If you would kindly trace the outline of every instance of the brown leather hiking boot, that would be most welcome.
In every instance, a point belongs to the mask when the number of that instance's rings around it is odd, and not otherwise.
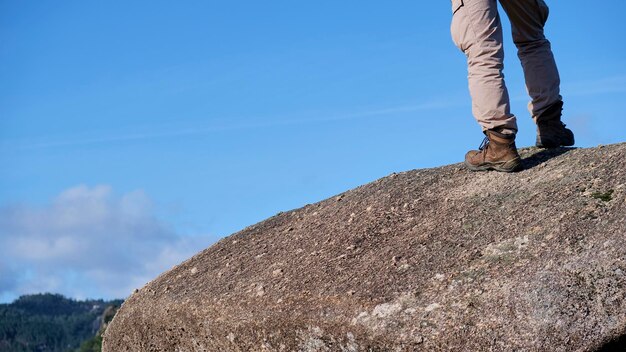
[[[554,148],[562,146],[572,146],[575,142],[573,132],[569,129],[561,121],[563,102],[559,101],[551,106],[544,112],[536,118],[537,128],[536,146],[542,148]]]
[[[520,169],[521,165],[521,159],[517,151],[515,144],[515,134],[504,134],[491,130],[486,131],[487,136],[483,141],[478,150],[473,150],[468,152],[465,157],[465,164],[469,170],[478,171],[494,170],[504,172],[512,172]]]

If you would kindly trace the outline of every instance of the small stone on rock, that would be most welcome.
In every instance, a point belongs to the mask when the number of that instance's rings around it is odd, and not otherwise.
[[[437,303],[433,303],[429,305],[425,308],[426,313],[427,312],[430,312],[440,307],[441,306]]]

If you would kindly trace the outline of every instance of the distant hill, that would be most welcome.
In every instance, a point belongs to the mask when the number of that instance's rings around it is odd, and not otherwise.
[[[0,304],[0,352],[64,352],[77,350],[84,341],[94,338],[105,322],[104,315],[111,315],[111,310],[121,306],[122,300],[105,301],[101,300],[92,300],[78,301],[56,294],[45,294],[25,295],[10,304]]]

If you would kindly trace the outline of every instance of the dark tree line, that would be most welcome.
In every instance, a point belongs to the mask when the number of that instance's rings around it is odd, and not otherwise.
[[[103,327],[112,317],[123,301],[119,300],[110,301],[96,300],[75,301],[56,294],[39,294],[22,296],[11,304],[0,304],[0,351],[13,352],[52,352],[87,351],[99,351],[101,340],[98,340]]]

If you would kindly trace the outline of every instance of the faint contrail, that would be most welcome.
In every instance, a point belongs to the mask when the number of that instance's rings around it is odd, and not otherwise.
[[[601,94],[626,92],[626,75],[615,75],[617,76],[607,77],[595,80],[580,81],[576,82],[563,84],[561,88],[562,93],[566,100],[568,97],[579,96],[585,96]],[[530,99],[527,95],[517,95],[511,100],[516,101],[526,101]]]
[[[355,119],[368,117],[385,116],[393,114],[429,110],[434,110],[457,106],[462,106],[466,102],[454,102],[439,100],[418,104],[376,109],[351,113],[328,115],[324,117],[294,118],[296,119],[276,119],[265,121],[237,123],[206,127],[178,129],[161,132],[133,133],[122,135],[113,135],[80,139],[49,141],[45,142],[20,145],[14,142],[4,144],[12,144],[15,149],[24,150],[28,150],[48,148],[68,146],[75,146],[115,142],[133,141],[169,137],[200,135],[217,132],[283,126],[316,123],[321,123]]]

